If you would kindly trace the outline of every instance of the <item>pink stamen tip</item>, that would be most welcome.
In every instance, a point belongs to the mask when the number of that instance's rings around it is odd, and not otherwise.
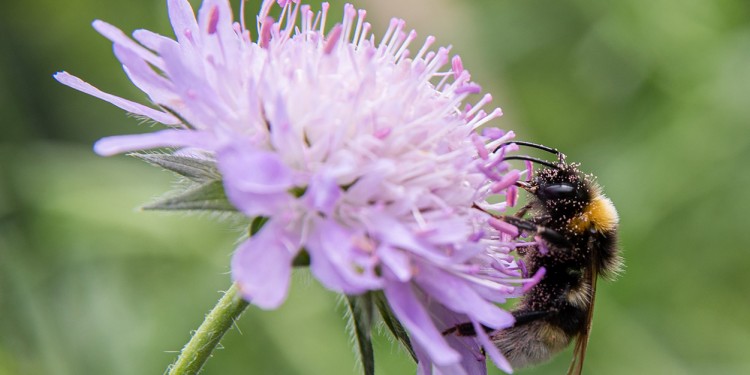
[[[507,234],[513,237],[517,237],[519,233],[518,228],[513,225],[501,220],[492,217],[488,219],[489,225],[502,233]]]
[[[477,134],[472,134],[471,136],[471,140],[478,154],[482,160],[487,160],[489,156],[489,154],[484,143]]]
[[[217,29],[217,25],[219,20],[219,11],[218,6],[214,5],[210,10],[207,31],[209,35],[215,34]]]
[[[472,242],[479,242],[485,235],[484,231],[480,230],[476,232],[475,232],[470,235],[469,240]]]
[[[259,37],[259,43],[258,43],[261,48],[267,48],[271,38],[271,30],[274,25],[274,19],[269,16],[262,21],[260,34]]]
[[[516,185],[512,185],[507,188],[506,193],[506,202],[509,207],[513,207],[516,205],[518,197],[518,189]]]
[[[356,14],[357,13],[355,8],[352,4],[346,3],[345,6],[344,13],[345,11],[345,16],[353,18]]]
[[[506,134],[505,133],[504,131],[498,128],[488,127],[489,128],[484,128],[482,134],[485,136],[494,140],[502,137]]]
[[[520,176],[520,172],[516,168],[505,174],[501,180],[492,185],[491,190],[494,194],[501,191],[504,190],[517,182]]]
[[[386,127],[388,128],[382,128],[375,131],[374,134],[375,137],[382,140],[383,139],[387,138],[391,133],[392,132],[392,128],[390,127]]]
[[[520,268],[522,277],[527,278],[528,276],[528,270],[525,263],[522,259],[518,259],[517,262],[517,264],[519,267]]]
[[[471,94],[477,94],[481,92],[481,88],[478,84],[470,83],[457,88],[455,91],[456,94],[462,94],[466,93]]]
[[[549,251],[548,247],[544,241],[541,237],[537,235],[534,238],[537,245],[536,247],[540,254],[544,255],[548,253]]]
[[[526,179],[527,183],[529,180],[530,182],[533,175],[533,164],[532,162],[527,160],[526,162],[525,160],[526,171],[527,169]]]
[[[328,35],[328,38],[325,45],[324,49],[324,53],[327,55],[331,53],[336,46],[341,36],[343,28],[341,24],[336,24],[331,30]]]
[[[533,287],[539,283],[546,273],[546,269],[544,267],[540,267],[531,279],[523,284],[522,291],[523,292],[525,293],[532,289]]]
[[[464,69],[460,56],[457,55],[453,57],[452,62],[452,66],[453,72],[455,76],[460,76]]]

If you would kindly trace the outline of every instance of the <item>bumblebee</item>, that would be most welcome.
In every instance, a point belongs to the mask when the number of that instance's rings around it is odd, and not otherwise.
[[[545,166],[528,182],[520,181],[515,184],[529,193],[528,203],[513,216],[499,216],[498,218],[518,228],[520,232],[536,238],[528,246],[517,248],[529,274],[535,274],[543,268],[544,275],[539,282],[528,291],[511,311],[515,319],[514,326],[496,331],[488,330],[492,340],[515,369],[545,362],[576,340],[574,356],[567,374],[581,374],[592,321],[597,278],[613,279],[621,269],[622,263],[617,244],[618,214],[611,200],[604,196],[593,176],[583,174],[579,169],[579,165],[566,163],[564,155],[555,149],[527,142],[510,142],[499,146],[498,150],[512,143],[539,149],[555,154],[559,160],[554,163],[528,156],[517,155],[507,156],[503,160],[524,160]],[[475,335],[471,323],[459,325],[445,332],[461,335]]]

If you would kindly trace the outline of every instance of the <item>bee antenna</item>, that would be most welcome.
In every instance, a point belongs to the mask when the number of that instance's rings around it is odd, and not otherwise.
[[[559,162],[563,163],[565,159],[565,155],[558,150],[554,148],[530,142],[524,141],[511,141],[500,144],[493,152],[496,152],[502,148],[509,145],[514,144],[522,146],[526,146],[542,150],[556,155]],[[537,161],[540,159],[530,160],[530,161]],[[549,164],[540,163],[540,164],[549,165]],[[528,160],[530,159],[519,159],[522,160]]]
[[[512,156],[507,156],[503,158],[504,162],[506,160],[523,160],[532,162],[546,166],[555,169],[560,169],[560,167],[548,161],[528,156],[522,155],[510,155]]]
[[[496,153],[500,148],[507,146],[511,144],[515,144],[521,146],[526,146],[542,150],[557,155],[562,154],[557,149],[539,144],[534,143],[525,141],[511,141],[500,144],[495,150]]]
[[[542,150],[560,156],[561,152],[554,148],[542,145],[524,141],[511,141],[500,144],[493,152],[496,152],[503,147],[511,144],[515,144],[521,146],[526,146]]]

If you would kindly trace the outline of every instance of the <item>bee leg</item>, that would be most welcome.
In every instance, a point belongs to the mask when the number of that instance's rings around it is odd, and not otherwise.
[[[522,207],[513,215],[514,217],[521,218],[532,208],[532,204],[530,203]]]
[[[549,316],[554,312],[550,311],[516,311],[512,313],[515,319],[515,322],[513,326],[517,326],[522,325],[541,319],[545,318]]]
[[[458,336],[476,336],[476,331],[472,322],[465,323],[459,324],[446,330],[441,333],[444,335],[446,335],[454,333]],[[487,332],[491,332],[496,329],[482,325],[483,329]]]
[[[573,247],[571,243],[565,238],[565,236],[554,230],[536,224],[530,221],[513,216],[501,216],[500,219],[516,227],[520,230],[534,233],[542,238],[545,242],[558,248],[564,248],[568,249]]]
[[[517,326],[526,324],[536,320],[544,318],[552,314],[552,311],[516,311],[511,313],[515,319],[513,326]],[[472,322],[459,324],[442,332],[443,335],[456,334],[456,336],[467,336],[471,337],[476,336],[476,331]],[[498,330],[487,326],[483,325],[482,326],[485,332],[489,333]]]

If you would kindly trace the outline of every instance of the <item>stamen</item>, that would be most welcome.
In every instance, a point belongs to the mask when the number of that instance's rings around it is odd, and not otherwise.
[[[298,13],[300,8],[300,4],[298,0],[291,1],[295,4],[293,8],[290,9],[288,18],[285,30],[284,29],[285,38],[290,38],[295,26]]]
[[[512,185],[507,188],[506,193],[506,202],[508,207],[513,207],[516,205],[518,197],[518,189],[516,185]]]
[[[274,20],[271,16],[264,18],[261,24],[259,39],[258,43],[261,48],[267,48],[269,42],[271,38],[271,30],[274,25]]]
[[[492,100],[492,95],[488,93],[484,95],[482,99],[475,104],[471,109],[466,112],[467,117],[469,117],[475,113],[485,105],[491,102]]]
[[[209,16],[207,30],[208,34],[211,35],[215,34],[217,29],[217,25],[219,20],[219,13],[218,6],[214,5],[209,11]]]
[[[328,35],[328,37],[324,47],[324,54],[329,55],[334,49],[341,38],[343,27],[341,24],[336,24],[331,30]]]
[[[381,41],[381,42],[378,47],[378,51],[381,52],[381,48],[385,48],[387,43],[391,37],[394,33],[397,27],[400,20],[396,18],[391,18],[389,26]]]
[[[485,124],[491,120],[502,116],[503,114],[502,110],[498,107],[499,108],[494,109],[489,115],[476,122],[472,121],[474,123],[472,127],[472,129],[476,129]]]
[[[329,9],[329,2],[325,2],[321,4],[321,13],[320,11],[321,17],[320,27],[319,31],[321,35],[322,35],[326,34],[324,32],[327,18],[327,14]]]
[[[533,164],[531,161],[527,160],[525,162],[526,169],[528,172],[526,178],[526,182],[531,181],[534,171]]]
[[[475,148],[481,159],[486,160],[487,160],[489,156],[489,152],[488,152],[484,143],[480,138],[478,134],[474,133],[471,136],[471,140],[475,147]]]
[[[305,41],[309,41],[311,23],[313,18],[314,14],[311,10],[309,5],[305,4],[306,5],[302,5],[301,12],[302,12],[301,17],[300,25],[301,23],[301,33],[303,36]]]
[[[353,20],[357,13],[353,5],[347,3],[345,6],[343,19],[342,23],[343,27],[343,40],[348,41],[350,40],[351,33],[353,26]]]
[[[493,184],[490,190],[493,193],[497,193],[509,187],[514,185],[520,176],[520,171],[514,169],[505,175],[504,175],[502,179]]]
[[[417,34],[416,30],[411,30],[408,34],[406,38],[401,45],[401,46],[396,53],[394,57],[398,60],[402,54],[406,51],[406,53],[409,53],[407,49],[411,42],[416,38]]]
[[[241,0],[240,9],[240,22],[241,28],[242,30],[246,30],[245,16],[245,5],[247,1],[248,0]]]
[[[532,278],[523,283],[522,292],[525,293],[532,289],[534,286],[538,284],[546,273],[546,269],[544,267],[540,267],[537,271]]]
[[[363,27],[362,33],[359,40],[357,41],[357,45],[360,46],[367,40],[367,35],[368,35],[370,31],[372,26],[369,22],[364,22]]]
[[[517,237],[519,233],[519,229],[515,226],[506,222],[493,217],[488,219],[488,224],[492,227],[498,230],[499,232],[507,234],[513,237]]]
[[[366,16],[366,10],[362,9],[358,11],[358,16],[356,25],[354,29],[354,35],[352,39],[352,42],[358,45],[359,45],[360,37],[364,20]]]

